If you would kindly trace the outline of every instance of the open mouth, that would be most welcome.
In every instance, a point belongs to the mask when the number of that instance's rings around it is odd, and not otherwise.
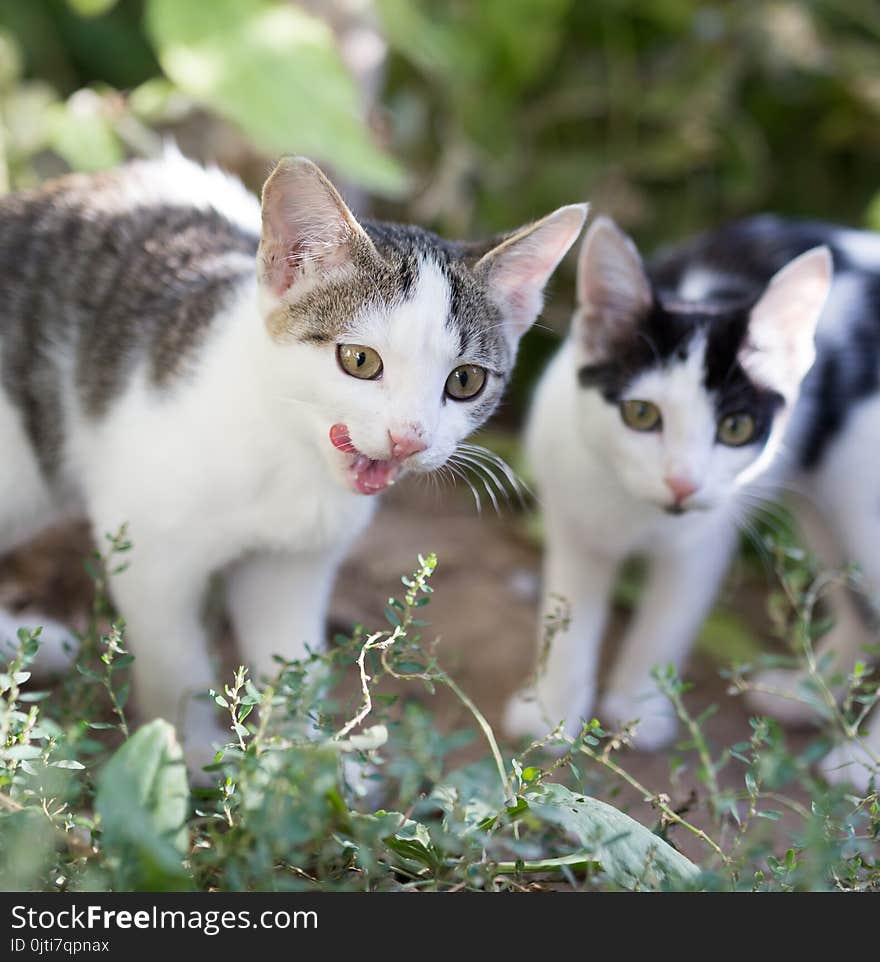
[[[329,433],[331,442],[336,449],[352,457],[347,469],[354,487],[362,494],[370,495],[379,493],[394,483],[399,475],[402,465],[402,460],[397,458],[379,459],[372,459],[358,450],[351,440],[347,426],[341,423],[332,425]]]

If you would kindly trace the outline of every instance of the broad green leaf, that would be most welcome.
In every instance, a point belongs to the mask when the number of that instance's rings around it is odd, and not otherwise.
[[[0,891],[11,892],[32,891],[42,886],[41,879],[51,858],[55,855],[56,838],[50,821],[40,808],[34,807],[10,813],[0,812]]]
[[[189,880],[181,862],[187,853],[188,839],[185,823],[188,804],[188,788],[183,756],[172,726],[164,720],[158,719],[144,726],[123,744],[106,764],[99,778],[95,806],[100,819],[103,848],[117,860],[120,877],[118,887],[139,890],[171,890],[189,887]]]
[[[614,807],[594,798],[573,793],[564,786],[553,783],[527,789],[522,796],[528,802],[530,814],[542,821],[557,826],[567,832],[580,847],[580,851],[569,855],[566,864],[596,862],[615,884],[630,889],[659,889],[666,884],[678,887],[695,882],[699,872],[697,866],[632,818]]]
[[[260,149],[270,153],[303,152],[371,190],[387,193],[398,193],[404,185],[404,175],[397,163],[374,144],[364,120],[358,92],[337,51],[332,31],[325,23],[292,5],[271,3],[266,0],[214,0],[210,3],[182,3],[178,0],[149,0],[146,10],[146,24],[165,74],[187,94],[239,125]]]
[[[108,169],[121,163],[125,157],[122,145],[110,121],[100,109],[97,95],[89,95],[87,99],[82,97],[83,91],[65,104],[56,106],[50,115],[50,145],[74,170],[87,172]]]
[[[72,8],[74,12],[83,17],[98,17],[108,12],[117,4],[118,0],[67,0],[68,6]]]
[[[20,760],[37,758],[42,754],[42,750],[39,746],[26,744],[19,744],[6,748],[0,749],[0,758],[4,758],[10,760]]]

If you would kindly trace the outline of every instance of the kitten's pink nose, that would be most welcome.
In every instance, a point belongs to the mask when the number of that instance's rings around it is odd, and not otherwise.
[[[680,504],[698,490],[698,485],[688,479],[677,476],[669,476],[664,478],[664,482],[674,496],[676,503]]]
[[[401,460],[426,450],[427,446],[424,440],[424,429],[414,425],[411,429],[397,433],[388,432],[391,445],[391,456]]]

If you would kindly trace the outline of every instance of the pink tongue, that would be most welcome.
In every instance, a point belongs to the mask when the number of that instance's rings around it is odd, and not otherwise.
[[[361,493],[368,494],[374,494],[384,489],[396,479],[400,469],[399,462],[392,460],[384,460],[374,461],[360,454],[353,464],[356,486]]]
[[[329,434],[332,445],[345,453],[353,454],[356,453],[356,449],[352,443],[347,426],[341,423],[336,423],[330,429]]]

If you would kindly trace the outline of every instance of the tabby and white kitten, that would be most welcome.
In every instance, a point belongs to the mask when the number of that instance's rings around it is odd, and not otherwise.
[[[508,707],[506,722],[511,733],[541,734],[563,719],[570,734],[595,710],[598,654],[612,588],[622,560],[636,553],[647,557],[650,575],[641,602],[615,660],[598,708],[599,719],[614,724],[641,719],[634,744],[656,750],[673,738],[677,723],[650,675],[654,665],[681,665],[718,588],[734,544],[737,524],[755,501],[785,488],[800,491],[797,508],[811,546],[828,566],[837,568],[846,560],[858,562],[871,589],[880,589],[880,389],[880,236],[815,224],[764,217],[742,222],[659,258],[646,273],[633,243],[606,218],[594,222],[580,252],[576,311],[569,336],[539,385],[528,432],[528,449],[543,503],[547,537],[542,612],[552,614],[561,595],[570,603],[571,625],[556,637],[534,694],[516,695]],[[841,589],[834,598],[836,623],[821,649],[837,653],[837,666],[847,671],[872,631],[862,606]],[[866,784],[871,766],[859,750],[841,746],[822,764],[829,778]],[[757,708],[798,722],[810,710],[794,699],[755,696]],[[761,679],[768,686],[796,693],[800,676],[780,670]],[[880,720],[874,719],[866,742],[880,753]]]
[[[209,576],[225,571],[230,611],[245,661],[257,676],[271,671],[273,653],[293,659],[322,644],[328,596],[339,560],[373,515],[377,494],[405,473],[436,470],[495,409],[511,372],[519,339],[540,311],[543,286],[582,228],[585,205],[566,206],[531,226],[481,247],[451,243],[417,227],[357,221],[322,173],[305,159],[283,159],[263,187],[262,207],[238,182],[215,170],[204,170],[172,150],[161,160],[135,163],[98,176],[71,176],[0,202],[0,535],[0,550],[9,550],[60,518],[87,515],[98,538],[126,523],[134,546],[129,567],[111,583],[133,654],[135,691],[141,714],[176,721],[192,764],[207,756],[218,733],[207,703],[190,699],[216,682],[200,610]],[[57,649],[68,632],[38,615],[0,614],[0,634],[10,639],[19,623],[43,625],[43,638]]]

